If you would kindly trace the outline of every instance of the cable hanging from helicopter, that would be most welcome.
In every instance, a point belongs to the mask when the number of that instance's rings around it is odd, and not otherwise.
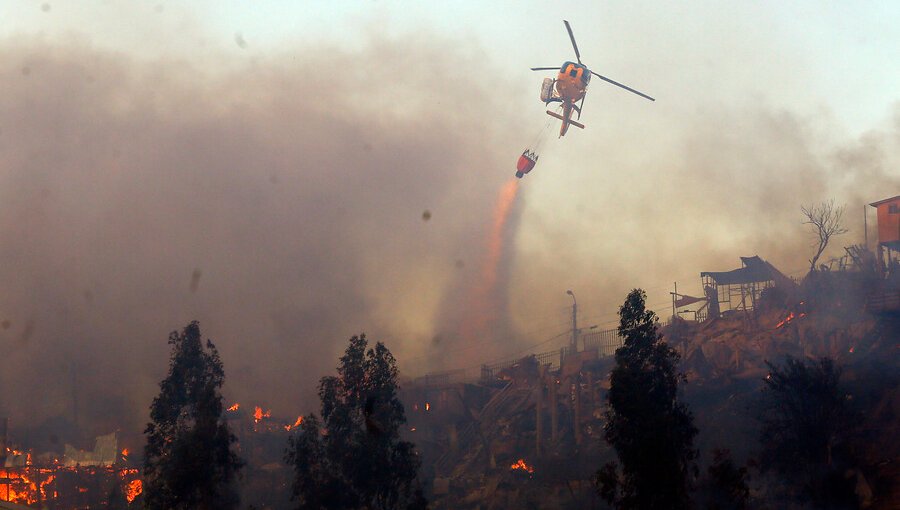
[[[516,170],[516,177],[521,178],[532,170],[536,164],[539,158],[552,127],[553,119],[548,119],[544,126],[539,130],[529,145],[525,149],[517,161]]]

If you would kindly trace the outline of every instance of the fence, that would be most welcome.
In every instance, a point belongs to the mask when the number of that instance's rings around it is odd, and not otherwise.
[[[584,350],[597,350],[600,357],[608,356],[612,356],[615,352],[622,344],[622,339],[618,334],[616,329],[602,331],[589,333],[583,336]]]
[[[599,358],[613,356],[618,348],[622,346],[623,339],[618,335],[617,328],[598,331],[592,331],[581,336],[584,351],[596,350]],[[463,382],[468,382],[474,379],[474,375],[467,368],[430,374],[414,379],[413,384],[421,386],[440,386]],[[531,355],[538,365],[548,366],[554,371],[560,367],[563,359],[571,353],[571,347],[567,346],[556,350],[537,353]],[[484,382],[495,379],[499,372],[513,367],[529,356],[523,356],[481,365],[480,374],[480,379]],[[656,325],[660,328],[669,325],[669,320],[661,321]]]
[[[428,387],[445,386],[461,382],[469,381],[473,378],[471,372],[466,369],[456,369],[442,372],[432,373],[413,379],[413,386]]]

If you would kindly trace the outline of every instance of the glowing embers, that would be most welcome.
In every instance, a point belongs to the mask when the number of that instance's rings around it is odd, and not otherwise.
[[[511,465],[510,469],[514,471],[520,470],[526,472],[530,474],[534,473],[534,467],[527,465],[524,459],[518,459],[517,462]]]
[[[795,320],[796,319],[804,318],[807,314],[803,312],[796,313],[791,311],[788,316],[776,324],[775,329],[779,329]]]
[[[234,412],[240,409],[240,405],[239,403],[235,403],[230,407],[227,408],[227,411]]]

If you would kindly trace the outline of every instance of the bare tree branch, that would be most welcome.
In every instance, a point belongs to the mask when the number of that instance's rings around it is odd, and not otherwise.
[[[831,200],[807,206],[801,206],[801,211],[807,220],[802,223],[812,225],[813,229],[813,233],[817,238],[817,249],[815,254],[810,260],[810,272],[815,271],[817,261],[826,248],[831,238],[835,236],[847,233],[848,229],[842,226],[842,215],[846,206],[835,207],[834,200]]]

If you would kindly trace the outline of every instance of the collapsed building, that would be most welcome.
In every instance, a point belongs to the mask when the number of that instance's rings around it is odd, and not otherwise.
[[[479,381],[466,382],[433,377],[406,386],[401,396],[407,407],[409,439],[415,442],[421,454],[427,478],[433,480],[434,508],[506,508],[539,504],[544,508],[552,499],[563,503],[573,499],[580,501],[593,498],[591,487],[592,466],[600,458],[599,439],[602,432],[602,402],[611,358],[601,355],[601,347],[589,343],[587,349],[576,352],[569,348],[483,368]]]
[[[128,449],[118,450],[118,433],[96,437],[94,450],[87,451],[78,449],[69,444],[64,444],[64,453],[61,458],[51,452],[35,455],[29,451],[22,451],[13,447],[8,437],[9,421],[4,418],[0,423],[0,496],[0,502],[52,510],[107,508],[116,500],[127,506],[133,503],[143,492],[143,484],[138,469],[128,462]]]

